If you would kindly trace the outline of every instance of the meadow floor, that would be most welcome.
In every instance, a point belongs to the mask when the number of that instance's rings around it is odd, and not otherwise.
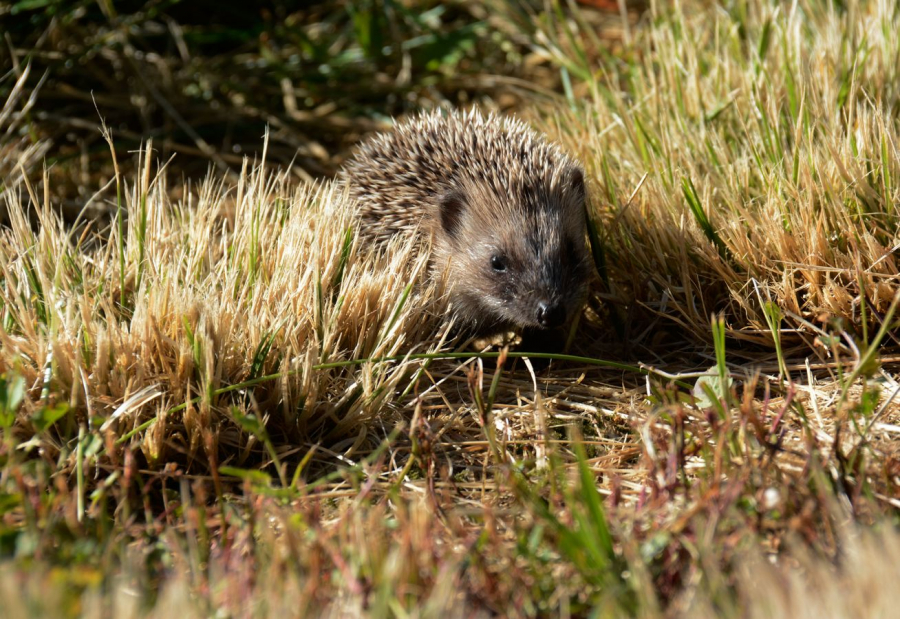
[[[40,167],[51,146],[34,137],[40,97],[28,62],[17,63],[3,81],[8,97],[0,115],[0,195],[7,222],[0,229],[0,599],[6,616],[647,616],[890,616],[900,567],[900,435],[898,224],[900,192],[900,7],[891,1],[806,2],[658,3],[621,25],[614,51],[587,15],[567,5],[529,13],[517,5],[485,3],[510,37],[561,76],[561,97],[538,93],[518,112],[584,163],[590,188],[591,244],[596,268],[588,301],[558,354],[534,354],[519,348],[477,350],[458,336],[440,282],[428,277],[426,257],[402,241],[376,255],[355,242],[351,203],[328,181],[312,181],[269,160],[268,144],[237,172],[212,171],[201,183],[171,176],[152,143],[122,153],[105,125],[111,174],[94,199],[112,205],[111,221],[62,218],[53,200],[54,173]]]

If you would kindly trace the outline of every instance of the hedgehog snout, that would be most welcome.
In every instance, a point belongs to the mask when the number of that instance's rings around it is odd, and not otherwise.
[[[556,302],[540,301],[537,305],[537,309],[536,316],[538,324],[543,328],[547,329],[561,326],[565,322],[566,316],[566,310],[562,303]]]

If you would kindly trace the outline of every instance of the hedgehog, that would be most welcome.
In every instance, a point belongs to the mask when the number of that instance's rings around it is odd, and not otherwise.
[[[430,240],[432,273],[446,273],[451,303],[458,317],[479,332],[515,328],[543,331],[563,326],[581,306],[589,273],[589,256],[586,244],[585,185],[582,166],[520,120],[475,112],[428,113],[397,124],[391,131],[377,135],[362,144],[339,174],[358,207],[359,235],[366,244],[379,246],[399,234],[413,234]]]

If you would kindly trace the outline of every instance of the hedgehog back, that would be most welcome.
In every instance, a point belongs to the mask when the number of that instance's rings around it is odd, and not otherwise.
[[[442,196],[469,181],[487,185],[496,195],[506,195],[512,209],[524,199],[539,197],[534,187],[549,187],[554,173],[567,158],[553,145],[548,143],[520,121],[470,112],[445,115],[432,113],[398,124],[392,131],[380,134],[365,142],[343,170],[343,179],[347,182],[351,196],[358,202],[360,218],[364,223],[360,231],[363,236],[378,241],[384,241],[399,233],[420,229],[424,232],[435,231],[439,215],[439,202]],[[502,217],[508,213],[494,213]]]

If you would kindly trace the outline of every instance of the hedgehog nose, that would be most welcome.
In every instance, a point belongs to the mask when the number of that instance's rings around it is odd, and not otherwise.
[[[538,304],[537,315],[538,323],[544,328],[553,328],[562,325],[565,320],[565,312],[564,307],[560,304],[551,304],[542,301]]]

